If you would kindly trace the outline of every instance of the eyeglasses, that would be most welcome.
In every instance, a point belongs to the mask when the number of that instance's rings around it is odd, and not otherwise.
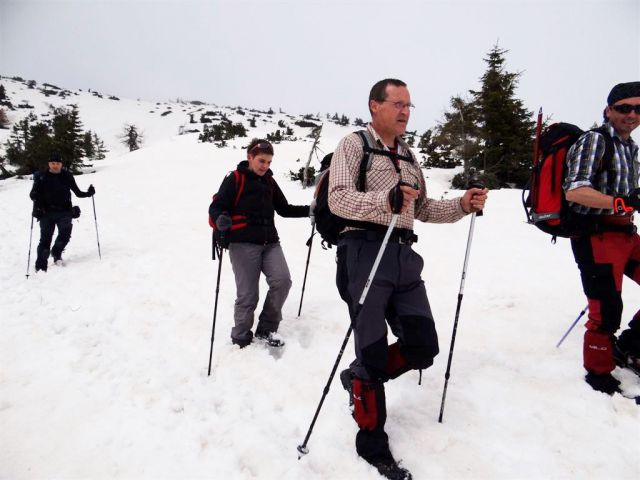
[[[410,109],[414,109],[415,105],[411,103],[405,103],[398,101],[394,102],[389,100],[384,100],[381,102],[387,102],[392,104],[395,109],[400,111],[406,107]]]
[[[635,105],[627,104],[621,104],[619,105],[615,105],[611,106],[612,109],[619,113],[624,114],[628,114],[634,111],[636,115],[640,115],[640,104]]]
[[[273,155],[273,147],[270,143],[264,142],[259,142],[250,149],[248,153],[250,154],[263,153],[271,155]]]

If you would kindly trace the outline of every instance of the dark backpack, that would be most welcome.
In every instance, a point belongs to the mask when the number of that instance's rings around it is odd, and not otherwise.
[[[322,245],[325,249],[337,244],[340,232],[347,226],[373,230],[387,229],[383,226],[370,222],[351,220],[343,218],[331,212],[328,202],[328,189],[330,165],[333,153],[325,156],[322,161],[322,169],[318,178],[314,196],[316,203],[314,210],[315,228],[322,238]],[[367,130],[356,131],[363,143],[363,156],[360,163],[356,189],[361,192],[366,191],[366,174],[370,166],[372,156],[378,154],[405,161],[414,162],[413,157],[394,154],[388,151],[374,148],[374,142]]]
[[[564,123],[554,123],[545,129],[540,136],[538,158],[534,158],[534,162],[529,185],[523,190],[522,199],[528,223],[533,224],[544,232],[553,236],[552,242],[557,237],[574,237],[588,233],[592,219],[588,219],[583,215],[572,213],[565,196],[562,186],[567,174],[566,155],[570,148],[585,132],[575,125]],[[605,150],[602,160],[596,169],[598,174],[606,168],[613,158],[614,152],[613,140],[605,128],[601,127],[589,131],[601,133],[605,140]]]

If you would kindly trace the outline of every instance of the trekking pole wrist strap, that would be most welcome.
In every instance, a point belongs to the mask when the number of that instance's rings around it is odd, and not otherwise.
[[[613,208],[615,212],[619,214],[630,213],[634,211],[633,207],[627,205],[625,201],[625,197],[618,196],[613,198]]]

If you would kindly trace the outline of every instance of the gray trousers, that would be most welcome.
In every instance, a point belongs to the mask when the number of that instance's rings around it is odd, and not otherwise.
[[[287,297],[292,284],[290,273],[280,243],[273,243],[264,245],[248,243],[230,243],[229,248],[229,254],[235,278],[237,295],[234,307],[234,317],[235,325],[231,331],[231,338],[239,340],[252,340],[253,334],[251,330],[254,322],[254,313],[259,300],[259,287],[260,273],[264,273],[269,288],[258,321],[257,330],[265,332],[276,332],[279,324],[282,319],[282,307]]]

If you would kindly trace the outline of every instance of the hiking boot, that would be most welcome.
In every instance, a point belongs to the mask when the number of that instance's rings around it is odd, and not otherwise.
[[[623,368],[628,368],[636,372],[640,372],[640,357],[634,355],[620,345],[620,340],[614,344],[613,352],[615,364]]]
[[[588,372],[585,377],[585,381],[595,390],[605,393],[609,395],[613,395],[619,388],[620,382],[616,379],[609,373],[599,375],[591,372]]]
[[[279,348],[284,346],[285,344],[284,340],[275,332],[269,332],[257,330],[255,336],[257,339],[265,341],[268,346],[273,347]]]
[[[339,378],[344,389],[348,392],[349,396],[349,407],[353,408],[354,403],[353,396],[353,389],[352,376],[350,368],[348,368],[340,372]]]
[[[252,343],[252,339],[251,338],[247,339],[240,339],[232,338],[232,344],[237,345],[238,345],[241,349],[246,347],[247,346]]]
[[[402,467],[390,456],[382,456],[384,457],[379,457],[369,460],[365,459],[369,463],[375,467],[382,476],[391,480],[412,480],[412,475],[408,470]]]

